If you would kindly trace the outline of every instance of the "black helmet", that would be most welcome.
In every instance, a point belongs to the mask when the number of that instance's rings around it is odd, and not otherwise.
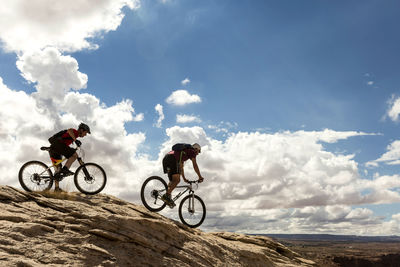
[[[78,129],[81,129],[88,132],[90,134],[91,134],[89,126],[84,123],[80,123]]]

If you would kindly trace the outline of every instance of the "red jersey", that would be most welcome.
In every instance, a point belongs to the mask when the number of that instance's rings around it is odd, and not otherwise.
[[[175,157],[177,162],[181,161],[180,160],[181,154],[182,152],[182,160],[183,162],[187,160],[192,158],[196,158],[196,153],[194,149],[185,149],[181,151],[171,151],[167,154],[173,154]]]
[[[70,146],[72,144],[73,140],[71,136],[69,135],[68,131],[66,132],[62,135],[61,136],[61,140],[60,140],[61,142],[67,144],[65,145]],[[73,132],[76,138],[78,137],[78,131],[74,129],[72,129]]]

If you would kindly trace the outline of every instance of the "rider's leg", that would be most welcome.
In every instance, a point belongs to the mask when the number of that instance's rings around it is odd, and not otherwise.
[[[57,174],[59,175],[60,170],[61,172],[61,164],[57,165],[55,167],[55,173],[57,176]],[[59,181],[58,179],[54,179],[55,185],[55,190],[59,189]]]
[[[179,184],[180,180],[180,174],[174,174],[173,173],[172,178],[169,183],[168,186],[167,194],[170,195],[171,195],[171,193],[176,187]]]
[[[69,157],[64,167],[66,167],[68,169],[71,167],[72,163],[76,160],[78,156],[76,152],[70,157]]]

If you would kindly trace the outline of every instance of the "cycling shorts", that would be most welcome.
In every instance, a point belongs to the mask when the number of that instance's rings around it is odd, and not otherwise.
[[[164,173],[168,173],[168,177],[171,182],[172,179],[172,175],[176,174],[180,174],[179,169],[178,163],[174,155],[172,154],[167,154],[163,159],[163,169]]]
[[[66,158],[69,158],[74,155],[74,154],[76,150],[68,146],[64,143],[57,140],[51,142],[50,151],[50,157],[54,158],[55,159],[61,159],[63,154]]]

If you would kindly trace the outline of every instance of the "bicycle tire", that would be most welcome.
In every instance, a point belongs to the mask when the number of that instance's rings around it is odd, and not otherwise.
[[[78,167],[79,168],[75,172],[74,179],[74,183],[77,189],[81,192],[88,195],[93,195],[97,194],[103,190],[105,186],[107,181],[107,177],[105,172],[103,168],[97,164],[93,163],[86,163]]]
[[[53,176],[52,172],[47,165],[39,161],[29,161],[22,165],[20,169],[18,174],[19,182],[23,189],[27,191],[27,192],[42,191],[48,190],[52,187],[53,183]],[[46,171],[47,169],[48,178],[40,178],[40,174]],[[28,168],[34,168],[28,173]],[[36,165],[36,168],[33,167]]]
[[[156,176],[152,176],[148,178],[147,178],[143,184],[142,183],[141,192],[141,198],[142,202],[147,209],[153,212],[156,212],[160,211],[166,207],[166,203],[159,198],[161,198],[161,194],[157,193],[160,191],[165,193],[167,190],[167,185],[165,181],[165,180],[160,177]],[[151,202],[154,200],[153,207],[151,203]],[[153,184],[149,182],[154,182],[154,184]],[[157,200],[158,202],[160,204],[157,204]]]
[[[200,202],[198,203],[195,203],[195,207],[199,208],[199,203],[200,203],[201,208],[202,212],[200,215],[199,220],[197,218],[195,223],[191,223],[190,219],[195,217],[194,212],[192,211],[187,211],[183,210],[185,204],[185,209],[186,207],[189,209],[189,202],[192,195],[188,195],[184,197],[180,203],[179,208],[179,216],[182,223],[192,228],[196,228],[202,224],[206,216],[206,207],[202,199],[198,196],[193,194],[194,199],[196,199]],[[184,216],[188,215],[192,218],[187,218]]]

